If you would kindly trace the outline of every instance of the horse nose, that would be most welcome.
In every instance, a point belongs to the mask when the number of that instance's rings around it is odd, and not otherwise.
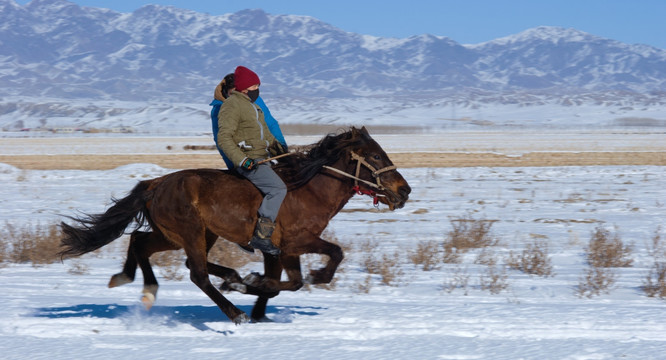
[[[411,187],[408,185],[403,185],[398,189],[398,193],[401,197],[403,200],[407,200],[409,195],[411,192]]]

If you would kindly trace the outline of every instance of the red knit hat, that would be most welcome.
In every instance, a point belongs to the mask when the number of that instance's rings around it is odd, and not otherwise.
[[[258,75],[251,70],[243,66],[238,66],[235,70],[234,74],[235,80],[235,86],[236,90],[241,91],[246,89],[254,85],[260,85],[260,80]]]

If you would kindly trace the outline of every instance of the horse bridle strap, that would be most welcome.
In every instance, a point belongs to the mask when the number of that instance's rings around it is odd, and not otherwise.
[[[394,165],[388,166],[378,170],[373,166],[367,162],[364,158],[352,151],[351,154],[352,160],[357,160],[357,165],[355,175],[350,174],[341,170],[328,166],[324,165],[323,167],[327,169],[335,172],[344,176],[351,178],[355,180],[354,188],[357,192],[359,191],[355,189],[360,189],[357,183],[361,182],[369,186],[378,190],[385,190],[385,187],[381,183],[379,175],[387,171],[395,170],[398,168]],[[359,178],[360,171],[361,165],[365,166],[371,171],[373,176],[376,180],[375,183]]]

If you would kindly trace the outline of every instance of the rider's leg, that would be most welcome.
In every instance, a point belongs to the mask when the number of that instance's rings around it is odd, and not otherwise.
[[[255,169],[247,171],[241,168],[239,172],[251,181],[264,195],[264,197],[258,211],[259,218],[256,225],[254,233],[250,242],[251,246],[264,252],[273,255],[278,255],[281,251],[271,242],[271,238],[275,225],[275,221],[282,203],[287,193],[287,188],[283,181],[273,170],[269,163],[258,165]]]

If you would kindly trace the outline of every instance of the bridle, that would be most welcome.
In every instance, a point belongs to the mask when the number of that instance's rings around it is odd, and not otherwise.
[[[373,197],[373,204],[378,207],[378,197],[381,196],[385,197],[387,195],[379,194],[373,190],[361,189],[359,182],[364,184],[379,191],[387,191],[393,193],[381,183],[380,175],[385,172],[398,169],[394,164],[380,169],[377,169],[365,160],[365,158],[352,151],[351,154],[352,161],[357,161],[355,176],[344,171],[325,165],[322,167],[347,177],[354,179],[354,185],[352,189],[354,192],[360,195],[367,195]],[[375,182],[364,180],[359,177],[361,166],[364,166],[370,170]]]

